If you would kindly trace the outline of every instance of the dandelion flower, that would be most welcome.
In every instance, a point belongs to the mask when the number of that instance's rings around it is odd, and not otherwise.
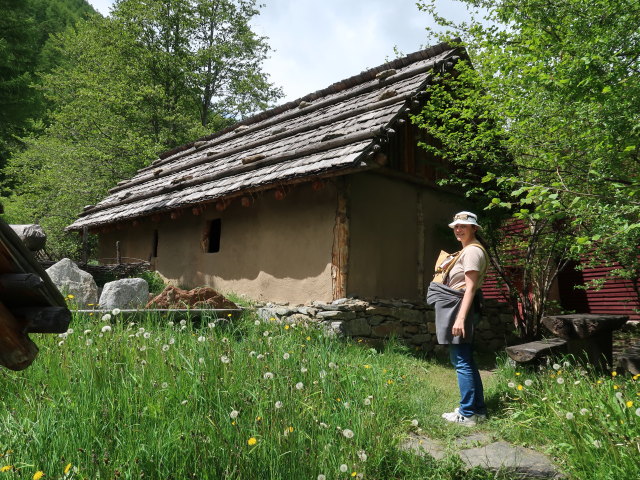
[[[562,367],[558,364],[553,364],[552,368],[557,371],[558,370]]]
[[[44,476],[44,472],[39,470],[40,471],[35,472],[35,473],[32,478],[34,479],[32,480],[39,480]]]
[[[280,401],[276,401],[275,404],[275,408],[278,409],[282,408],[283,404],[284,403]]]
[[[305,367],[301,367],[300,371],[302,372],[300,373],[307,373],[308,369]]]
[[[93,342],[93,340],[89,338],[90,339],[87,339],[85,343],[86,343],[86,346],[91,346]]]
[[[600,441],[599,440],[595,440],[592,442],[595,448],[600,448],[602,445]]]
[[[513,382],[509,382],[508,385],[509,388],[515,388],[516,384]]]
[[[143,335],[143,336],[145,339],[149,339],[151,337],[151,333],[149,332],[145,332]]]
[[[104,333],[111,332],[112,328],[110,325],[106,325],[101,328],[101,332]]]
[[[616,377],[617,376],[617,372],[616,371],[612,371],[611,374],[612,377]]]
[[[283,355],[283,359],[286,360],[290,358],[290,354],[287,352],[286,351]]]
[[[525,380],[524,384],[526,385],[524,386],[530,387],[533,383],[534,382],[530,379],[526,379],[528,380]]]
[[[558,377],[556,381],[557,381],[558,384],[562,385],[564,383],[564,379],[562,377]]]
[[[220,361],[225,364],[231,363],[230,362],[230,360],[228,356],[224,355],[223,354],[220,358]]]
[[[291,327],[289,325],[285,325],[284,329],[287,330]]]
[[[167,382],[163,382],[161,385],[161,388],[164,389],[168,388],[168,384]]]
[[[523,390],[523,386],[522,385],[518,385],[517,388],[518,391],[522,391]]]
[[[111,313],[115,316],[121,313],[121,310],[118,308],[114,308]]]
[[[351,473],[351,477],[355,477],[357,476],[357,472],[355,471]]]
[[[415,419],[411,421],[411,425],[414,427],[418,427],[419,423],[417,419]]]
[[[102,321],[107,321],[111,320],[111,314],[107,313],[105,314],[101,317]]]
[[[72,465],[70,462],[69,464],[67,464],[64,470],[64,473],[65,475],[68,474],[71,469]]]
[[[199,342],[205,342],[206,338],[203,336],[199,336],[197,340]]]
[[[326,480],[326,476],[324,474],[320,474],[317,476],[317,480]]]
[[[72,299],[76,297],[72,294],[68,294],[67,297],[68,299]]]
[[[337,367],[337,365],[333,362],[331,362],[328,364],[329,368],[334,369],[338,368]]]
[[[364,450],[361,450],[357,452],[358,457],[362,462],[366,462],[368,457]]]
[[[347,472],[348,468],[346,464],[342,464],[341,466],[340,464],[339,470],[344,473],[345,472]]]
[[[162,351],[164,352],[168,351],[170,347],[168,347],[170,346],[166,344],[162,346]]]
[[[565,416],[566,419],[569,420],[573,420],[574,418],[574,414],[571,412],[567,412]]]
[[[626,404],[627,407],[630,408],[633,406],[633,401],[627,401]]]
[[[583,408],[580,410],[580,414],[583,415],[585,415],[589,413],[589,410],[585,408]]]
[[[342,433],[344,437],[349,439],[353,438],[354,434],[354,433],[352,430],[348,429],[344,429],[342,432]]]
[[[240,412],[236,410],[232,410],[229,415],[231,419],[236,419],[238,417],[239,413]]]
[[[297,390],[301,390],[305,387],[304,386],[302,382],[298,382],[295,386],[295,387]]]
[[[272,379],[274,378],[274,374],[271,372],[265,372],[263,376],[264,379]]]
[[[0,472],[6,472],[12,469],[14,467],[11,465],[6,465],[0,468]]]
[[[247,440],[247,444],[250,446],[252,446],[256,445],[257,441],[258,440],[254,437],[252,437]]]

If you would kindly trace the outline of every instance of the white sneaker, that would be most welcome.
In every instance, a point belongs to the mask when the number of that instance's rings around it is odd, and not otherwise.
[[[455,422],[457,417],[460,417],[459,408],[454,408],[456,409],[453,412],[443,413],[441,417],[448,421]],[[477,423],[481,423],[487,420],[487,415],[485,414],[476,414],[472,416],[475,417]]]
[[[479,420],[477,415],[473,415],[469,417],[465,417],[457,413],[455,417],[448,416],[443,418],[450,422],[469,427],[476,426]]]

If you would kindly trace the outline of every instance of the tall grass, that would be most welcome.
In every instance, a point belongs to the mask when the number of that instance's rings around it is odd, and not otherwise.
[[[37,478],[43,471],[47,478],[110,479],[116,478],[191,479],[310,479],[373,478],[377,479],[494,478],[482,470],[465,471],[460,461],[452,457],[440,462],[399,451],[397,442],[425,416],[434,414],[429,406],[437,402],[438,390],[421,382],[423,392],[416,397],[416,369],[425,369],[424,362],[408,357],[396,346],[383,353],[329,337],[319,326],[261,321],[248,314],[238,320],[206,318],[198,324],[153,315],[133,322],[116,317],[110,321],[76,315],[69,333],[61,336],[43,335],[34,339],[40,348],[39,358],[24,372],[0,371],[1,388],[0,439],[2,476],[9,478]]]
[[[515,369],[505,364],[501,370],[503,398],[505,405],[505,416],[497,426],[504,437],[516,442],[547,446],[547,451],[563,462],[564,470],[574,479],[640,479],[640,375],[619,375],[615,372],[608,375],[586,370],[569,357],[538,369]]]

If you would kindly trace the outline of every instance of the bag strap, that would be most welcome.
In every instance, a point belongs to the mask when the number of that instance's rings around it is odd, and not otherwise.
[[[446,285],[448,281],[448,275],[450,271],[458,260],[465,249],[471,246],[476,246],[480,248],[484,253],[486,257],[486,262],[483,270],[481,273],[480,278],[483,278],[485,276],[488,269],[489,259],[488,253],[484,247],[479,243],[471,243],[458,252],[455,253],[455,257],[450,263],[443,271],[443,283]]]

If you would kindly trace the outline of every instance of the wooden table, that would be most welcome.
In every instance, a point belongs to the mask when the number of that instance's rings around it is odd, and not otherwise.
[[[612,333],[623,326],[628,320],[628,316],[622,315],[588,314],[571,314],[567,315],[546,316],[542,320],[543,325],[555,335],[567,341],[567,352],[578,358],[583,358],[598,369],[607,370],[612,364]]]

